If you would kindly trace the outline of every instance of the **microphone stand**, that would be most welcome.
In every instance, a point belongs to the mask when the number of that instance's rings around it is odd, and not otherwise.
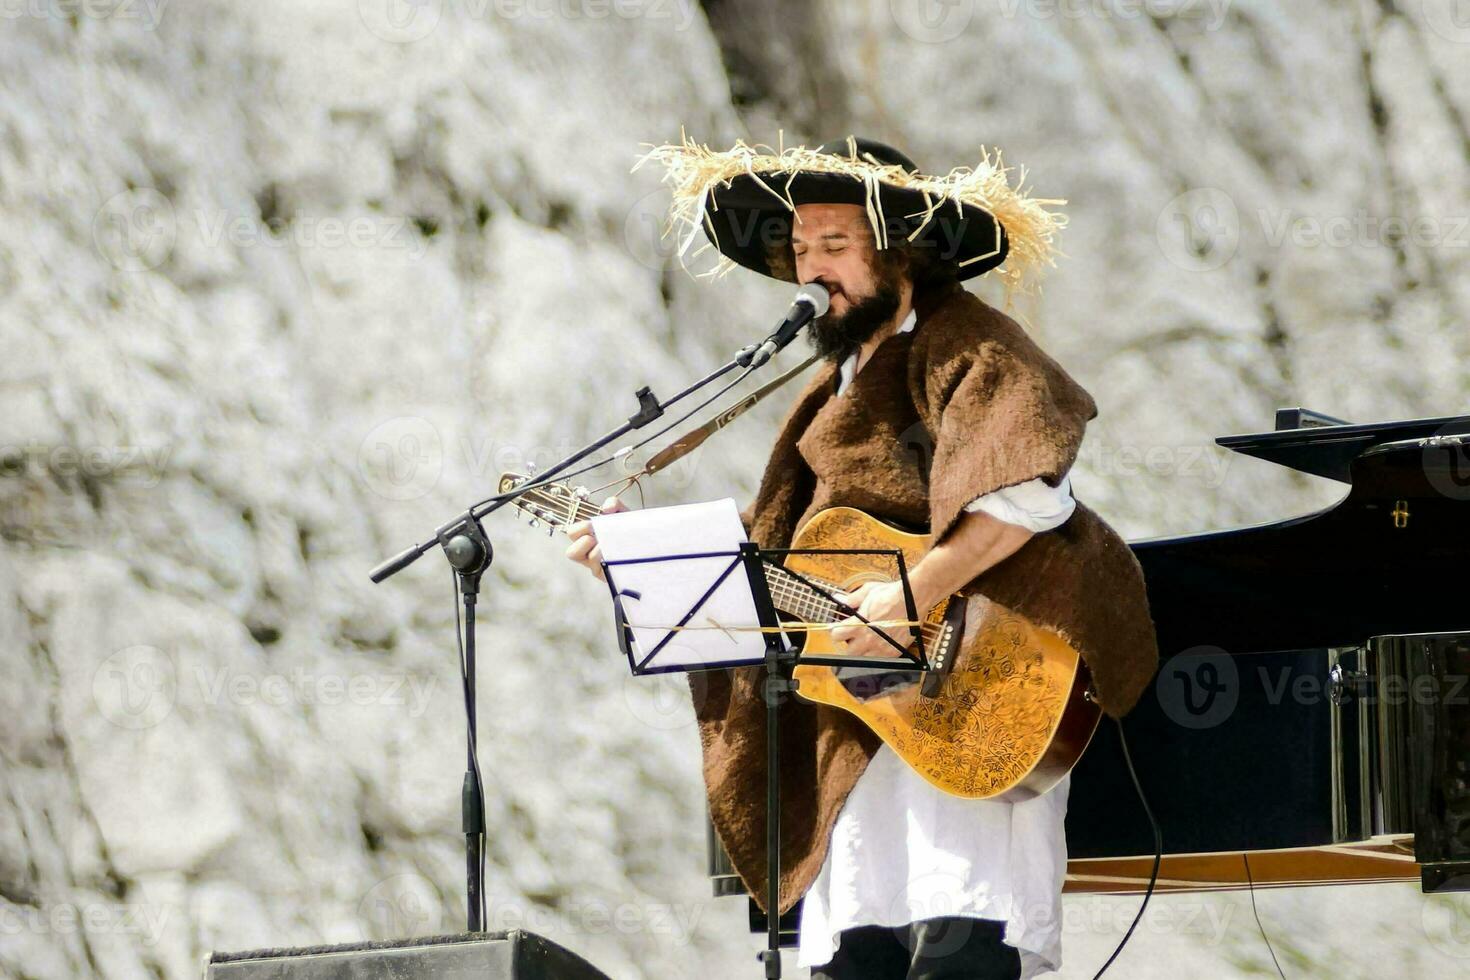
[[[483,789],[477,759],[475,644],[476,608],[481,578],[493,560],[494,550],[480,522],[483,517],[505,506],[527,491],[549,482],[558,474],[617,439],[660,418],[669,407],[739,367],[752,373],[772,355],[761,350],[774,341],[778,351],[793,338],[773,335],[761,344],[746,345],[728,362],[663,402],[646,385],[635,392],[640,409],[626,421],[519,486],[487,499],[435,528],[431,537],[378,564],[370,573],[371,581],[379,584],[410,565],[436,545],[441,546],[455,574],[462,603],[465,626],[462,669],[466,706],[467,767],[461,790],[462,829],[466,843],[467,932],[484,932],[483,859],[486,828]],[[758,353],[766,353],[754,366]]]

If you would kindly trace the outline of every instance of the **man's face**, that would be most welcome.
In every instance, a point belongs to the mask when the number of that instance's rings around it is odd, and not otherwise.
[[[876,260],[876,242],[864,207],[851,204],[798,204],[791,239],[798,283],[819,283],[828,289],[832,301],[828,313],[812,322],[808,337],[819,354],[837,360],[845,359],[894,317],[902,301],[903,276]]]
[[[804,204],[797,206],[791,240],[795,261],[796,279],[801,283],[817,282],[826,287],[831,295],[830,314],[841,317],[855,300],[874,293],[873,261],[876,243],[864,208],[853,204]]]

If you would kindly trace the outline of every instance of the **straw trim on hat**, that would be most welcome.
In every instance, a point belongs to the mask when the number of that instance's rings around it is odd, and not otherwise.
[[[998,150],[993,155],[982,147],[977,166],[956,168],[941,176],[927,175],[858,151],[858,140],[849,136],[844,153],[802,146],[774,148],[737,141],[730,150],[714,151],[685,137],[682,142],[655,146],[635,165],[634,170],[653,160],[664,168],[663,181],[671,186],[672,198],[665,234],[678,235],[677,255],[687,271],[686,257],[696,257],[712,246],[705,245],[689,256],[695,233],[702,227],[722,257],[716,266],[701,276],[720,276],[739,263],[764,271],[720,241],[710,213],[719,211],[721,198],[738,183],[755,192],[764,207],[794,213],[798,202],[791,191],[798,178],[821,176],[847,179],[861,185],[857,199],[866,211],[879,249],[890,247],[894,216],[885,214],[884,199],[914,203],[900,218],[913,229],[907,239],[914,242],[939,218],[983,217],[999,226],[1008,249],[990,249],[967,256],[959,262],[961,279],[991,271],[1004,281],[1008,297],[1013,291],[1032,292],[1045,267],[1055,266],[1054,235],[1067,224],[1065,215],[1046,206],[1067,204],[1063,199],[1032,198],[1022,189],[1027,175],[1023,167],[1013,188]],[[953,206],[954,216],[944,213]]]

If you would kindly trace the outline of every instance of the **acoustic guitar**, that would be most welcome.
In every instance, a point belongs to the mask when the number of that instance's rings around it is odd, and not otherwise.
[[[982,596],[953,595],[922,615],[920,629],[931,671],[798,664],[794,671],[800,698],[846,710],[860,719],[918,774],[940,790],[962,797],[1020,801],[1045,793],[1073,768],[1093,736],[1102,714],[1090,691],[1090,675],[1079,654],[1057,634]],[[892,580],[891,562],[882,554],[790,555],[782,567],[767,567],[767,583],[782,620],[799,639],[803,656],[842,655],[829,630],[801,628],[850,618],[851,610],[809,588],[808,582],[829,593],[851,592],[865,582]],[[918,563],[931,545],[928,535],[905,532],[854,508],[838,507],[818,512],[797,531],[791,549],[900,550],[908,567]],[[601,514],[600,509],[565,484],[547,484],[515,500],[518,510],[554,531]],[[500,478],[500,492],[511,490],[525,477],[507,472]],[[966,631],[966,609],[979,613],[979,622]]]

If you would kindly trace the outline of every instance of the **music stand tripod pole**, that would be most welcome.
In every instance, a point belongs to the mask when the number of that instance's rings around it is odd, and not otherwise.
[[[767,948],[759,955],[765,967],[764,977],[775,980],[781,977],[780,940],[780,788],[779,708],[797,688],[799,683],[792,676],[797,653],[778,629],[781,625],[769,590],[759,547],[750,541],[740,544],[741,557],[749,578],[759,623],[766,628],[763,695],[765,707],[767,785],[766,790],[767,876]]]

